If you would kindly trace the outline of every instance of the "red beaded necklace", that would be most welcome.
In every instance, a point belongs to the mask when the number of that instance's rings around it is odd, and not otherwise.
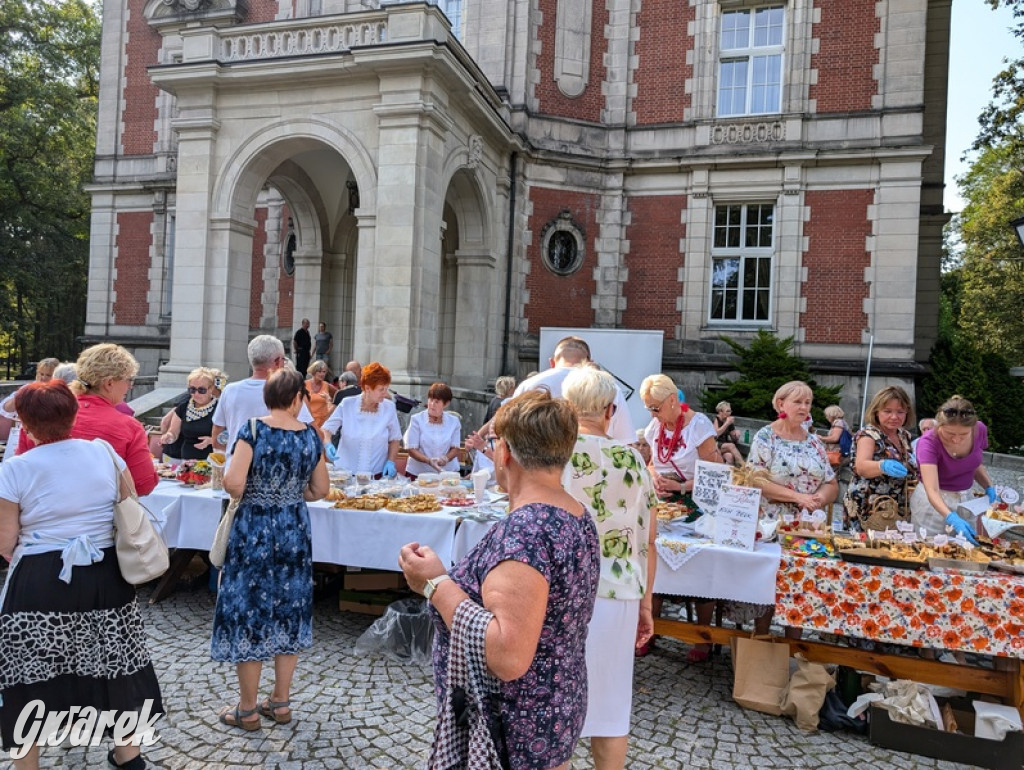
[[[660,433],[656,443],[657,455],[658,460],[663,464],[669,464],[676,451],[681,447],[685,449],[687,445],[682,436],[682,431],[685,421],[685,414],[688,409],[688,405],[684,403],[680,405],[681,411],[670,439],[663,423],[660,426]]]

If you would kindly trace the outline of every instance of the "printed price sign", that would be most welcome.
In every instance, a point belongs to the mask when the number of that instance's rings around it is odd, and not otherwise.
[[[694,482],[691,494],[694,501],[701,512],[710,515],[715,515],[719,504],[720,490],[732,482],[732,469],[729,465],[698,460],[696,464]]]
[[[714,541],[720,545],[753,550],[755,545],[761,493],[759,489],[728,484],[720,487],[717,510],[715,515]]]

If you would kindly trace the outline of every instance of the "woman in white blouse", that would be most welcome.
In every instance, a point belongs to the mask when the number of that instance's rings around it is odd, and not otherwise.
[[[335,432],[342,430],[333,467],[352,472],[369,472],[375,476],[394,477],[396,473],[395,460],[400,446],[401,432],[394,403],[386,398],[391,380],[390,371],[378,362],[372,362],[362,369],[363,393],[343,399],[323,425],[325,443],[331,441]]]
[[[461,421],[457,416],[445,411],[452,401],[452,392],[449,386],[441,382],[434,382],[428,390],[426,410],[413,415],[403,441],[409,454],[406,472],[412,478],[424,473],[459,470],[458,454],[461,442]]]

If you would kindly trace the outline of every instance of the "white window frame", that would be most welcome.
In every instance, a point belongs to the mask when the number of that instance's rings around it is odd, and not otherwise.
[[[717,71],[716,110],[718,117],[740,117],[744,116],[778,114],[782,111],[783,93],[785,82],[785,51],[787,16],[788,6],[774,4],[738,9],[726,9],[721,12],[718,38],[719,54]],[[753,104],[755,90],[760,85],[755,83],[756,70],[767,60],[777,59],[778,65],[777,100],[775,104],[765,105],[765,109],[754,109]],[[743,106],[739,111],[723,106],[723,88],[727,64],[743,64]],[[781,23],[778,27],[778,42],[759,44],[756,39],[758,15],[770,13],[779,10],[782,15]],[[749,15],[745,41],[726,40],[727,19],[740,15]]]
[[[774,277],[776,265],[777,222],[778,206],[775,201],[766,200],[746,202],[723,202],[712,206],[711,243],[708,306],[708,325],[746,326],[763,327],[771,324],[774,304]],[[747,269],[750,262],[767,259],[767,265],[756,263],[751,266],[756,272],[764,267],[763,281],[755,281],[754,292],[767,292],[764,317],[744,317],[745,304],[750,287],[746,286]],[[749,227],[760,227],[757,223],[747,224],[752,207],[771,207],[772,211],[770,246],[745,245]],[[717,246],[719,233],[718,214],[720,209],[736,208],[740,209],[739,234],[739,245],[729,245]],[[735,292],[736,310],[734,316],[724,317],[720,312],[716,317],[715,310],[719,292]],[[716,274],[727,261],[736,261],[737,282],[734,287],[716,285]],[[756,309],[758,298],[756,294],[750,300]],[[721,299],[723,308],[727,306],[727,299],[723,295]]]

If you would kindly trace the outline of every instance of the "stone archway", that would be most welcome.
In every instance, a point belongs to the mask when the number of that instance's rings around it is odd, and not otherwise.
[[[235,379],[247,375],[246,348],[251,331],[249,322],[253,237],[256,230],[255,209],[261,191],[272,185],[289,205],[296,239],[292,329],[302,317],[319,320],[336,304],[354,302],[357,295],[345,276],[354,276],[357,253],[372,254],[373,231],[362,232],[353,226],[354,218],[374,209],[375,179],[369,156],[350,133],[324,122],[314,120],[265,126],[238,145],[215,166],[221,173],[189,173],[202,165],[189,162],[189,131],[182,131],[178,188],[178,220],[185,243],[180,255],[184,268],[175,274],[175,304],[172,325],[170,362],[161,368],[161,380],[177,381],[197,363],[221,366]],[[352,249],[350,269],[338,275],[324,267],[333,265],[343,229],[349,233],[348,249]],[[208,130],[196,147],[216,157],[218,149]],[[360,193],[359,212],[351,209],[347,181],[356,185]],[[333,357],[339,359],[351,348],[351,329],[345,350],[336,342]],[[353,307],[337,309],[336,316],[354,315]],[[209,185],[209,194],[203,194],[203,185]],[[344,362],[332,361],[336,369]],[[276,328],[259,330],[274,333]]]

